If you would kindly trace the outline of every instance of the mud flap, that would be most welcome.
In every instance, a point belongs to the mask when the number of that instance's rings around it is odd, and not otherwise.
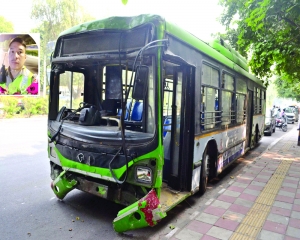
[[[166,213],[161,211],[161,207],[159,203],[159,200],[153,188],[148,194],[137,202],[120,211],[115,219],[114,218],[113,225],[115,232],[124,232],[129,230],[141,228],[149,226],[155,226],[160,220],[166,216]]]
[[[66,195],[69,192],[74,189],[77,182],[75,179],[72,179],[71,181],[67,179],[65,175],[66,173],[66,171],[64,171],[51,183],[51,187],[56,196],[60,199],[63,199]]]

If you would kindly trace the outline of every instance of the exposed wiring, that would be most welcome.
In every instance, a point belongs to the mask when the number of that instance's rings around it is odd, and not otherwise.
[[[168,42],[168,39],[163,39],[159,40],[156,40],[151,42],[147,44],[139,50],[139,51],[134,61],[133,66],[133,70],[135,69],[136,63],[139,56],[144,50],[154,47],[162,47],[165,45],[159,45],[151,46],[152,44],[162,42]],[[126,103],[129,95],[130,89],[132,85],[133,77],[133,73],[131,76],[129,87],[127,93],[126,91],[125,101]]]
[[[130,83],[128,89],[125,93],[125,100],[122,93],[121,100],[121,109],[122,109],[120,122],[121,120],[121,128],[122,146],[114,156],[109,163],[109,168],[112,175],[114,179],[117,183],[122,185],[126,180],[127,179],[128,171],[128,158],[126,148],[125,132],[124,123],[125,111],[126,111],[125,107],[125,103],[127,103],[128,98],[133,79],[133,73],[131,76]],[[123,180],[121,181],[116,177],[111,165],[121,151],[122,149],[125,157],[126,167],[125,176]],[[156,40],[149,43],[139,50],[139,51],[134,61],[133,66],[133,70],[135,69],[136,63],[139,56],[139,55],[143,53],[143,51],[150,48],[159,47],[163,46],[164,45],[159,45],[151,46],[152,44],[160,42],[164,42],[168,41],[167,39],[163,39],[161,40]],[[122,73],[121,58],[121,43],[122,33],[120,34],[119,45],[119,64],[121,73]],[[121,80],[121,86],[123,90],[122,82]],[[122,76],[121,74],[121,78],[122,80]]]
[[[109,163],[109,168],[112,175],[112,176],[117,183],[121,185],[126,181],[128,174],[128,158],[126,149],[125,132],[124,125],[125,109],[125,105],[123,95],[122,73],[121,58],[121,45],[122,33],[120,34],[119,43],[119,64],[121,75],[121,81],[120,83],[122,92],[121,95],[121,109],[122,109],[120,118],[121,124],[121,132],[122,144],[120,148],[116,154],[114,156]],[[125,157],[126,166],[125,175],[124,179],[121,181],[117,178],[111,166],[113,162],[121,151],[122,149]]]

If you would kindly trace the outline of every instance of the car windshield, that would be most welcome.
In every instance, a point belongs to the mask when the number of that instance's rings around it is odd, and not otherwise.
[[[294,113],[294,109],[290,107],[287,107],[285,110],[286,113]]]

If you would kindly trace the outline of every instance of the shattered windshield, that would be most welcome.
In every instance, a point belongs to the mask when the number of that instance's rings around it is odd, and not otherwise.
[[[95,65],[86,63],[78,66],[64,65],[64,70],[58,75],[59,79],[58,92],[58,109],[66,108],[70,112],[64,114],[69,114],[80,107],[83,108],[70,118],[65,119],[69,121],[80,125],[91,126],[116,127],[116,131],[121,129],[121,116],[124,120],[124,129],[133,131],[149,133],[153,134],[155,130],[155,101],[153,61],[153,57],[147,57],[147,60],[135,67],[132,65],[133,61],[122,61],[121,65],[114,63],[106,63]],[[88,118],[99,118],[98,120],[92,121]],[[77,72],[73,70],[81,70]]]

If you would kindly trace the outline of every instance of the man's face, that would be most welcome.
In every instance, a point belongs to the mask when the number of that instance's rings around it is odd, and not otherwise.
[[[9,66],[10,66],[12,70],[21,70],[25,62],[26,58],[25,47],[21,44],[17,42],[13,42],[10,46],[9,51]]]

